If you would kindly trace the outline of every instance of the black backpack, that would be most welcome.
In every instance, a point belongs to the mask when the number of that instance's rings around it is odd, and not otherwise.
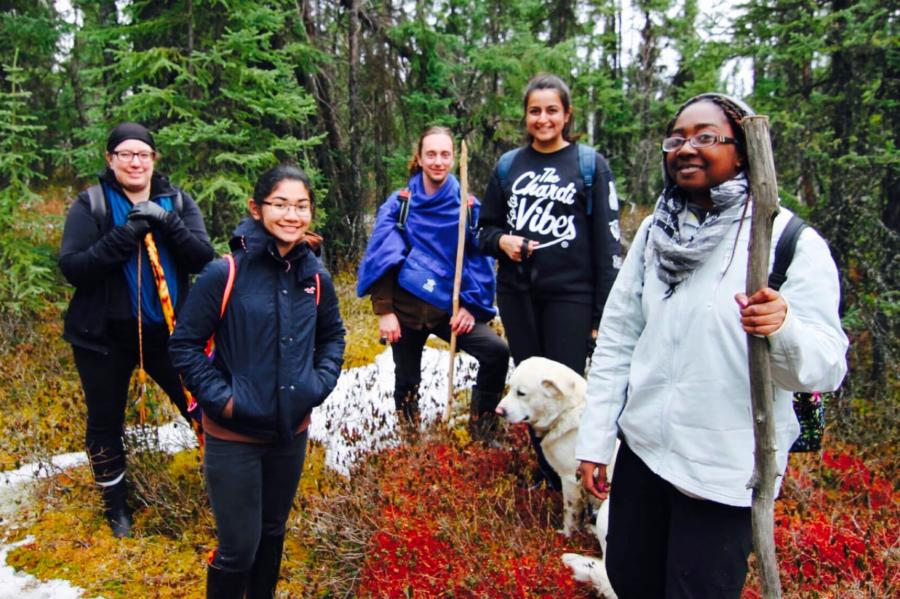
[[[821,447],[825,424],[825,395],[819,392],[813,393],[794,392],[793,397],[793,407],[801,428],[800,435],[789,450],[794,453],[819,451]],[[782,233],[776,246],[773,268],[768,279],[768,286],[777,291],[787,279],[786,272],[793,258],[797,242],[802,232],[808,225],[799,216],[793,215]]]

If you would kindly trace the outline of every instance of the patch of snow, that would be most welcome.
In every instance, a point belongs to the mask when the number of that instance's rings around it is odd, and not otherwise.
[[[0,599],[79,599],[83,597],[83,591],[66,581],[60,580],[54,580],[43,582],[28,574],[16,571],[6,564],[7,555],[10,550],[20,545],[31,543],[34,538],[28,537],[16,543],[0,545]]]

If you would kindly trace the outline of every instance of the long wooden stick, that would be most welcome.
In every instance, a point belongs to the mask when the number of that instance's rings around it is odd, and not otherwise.
[[[459,309],[459,301],[466,235],[466,221],[468,197],[467,157],[467,147],[464,139],[461,143],[460,162],[460,210],[458,230],[458,237],[452,303],[453,319],[457,316]],[[447,402],[444,413],[443,420],[446,424],[449,420],[454,393],[454,371],[457,334],[451,330]]]
[[[776,462],[775,426],[772,402],[772,388],[768,341],[764,338],[748,334],[748,345],[752,414],[754,426],[754,471],[747,486],[753,490],[751,507],[753,542],[761,574],[762,594],[765,599],[780,599],[782,595],[774,538],[774,491],[778,472]],[[753,207],[750,233],[751,237],[745,293],[749,296],[767,285],[769,260],[774,216],[778,200],[777,183],[767,116],[747,116],[742,123],[746,138],[750,173],[750,185]]]

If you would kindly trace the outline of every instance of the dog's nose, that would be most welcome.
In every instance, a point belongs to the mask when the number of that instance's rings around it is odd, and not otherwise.
[[[505,417],[505,409],[499,406],[495,408],[495,413],[501,417]]]

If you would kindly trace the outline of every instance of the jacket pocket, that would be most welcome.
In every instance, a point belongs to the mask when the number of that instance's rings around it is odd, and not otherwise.
[[[260,394],[259,390],[250,377],[235,374],[232,378],[232,391],[234,400],[232,416],[232,420],[236,423],[264,430],[276,430],[276,405],[272,398],[264,397]]]

